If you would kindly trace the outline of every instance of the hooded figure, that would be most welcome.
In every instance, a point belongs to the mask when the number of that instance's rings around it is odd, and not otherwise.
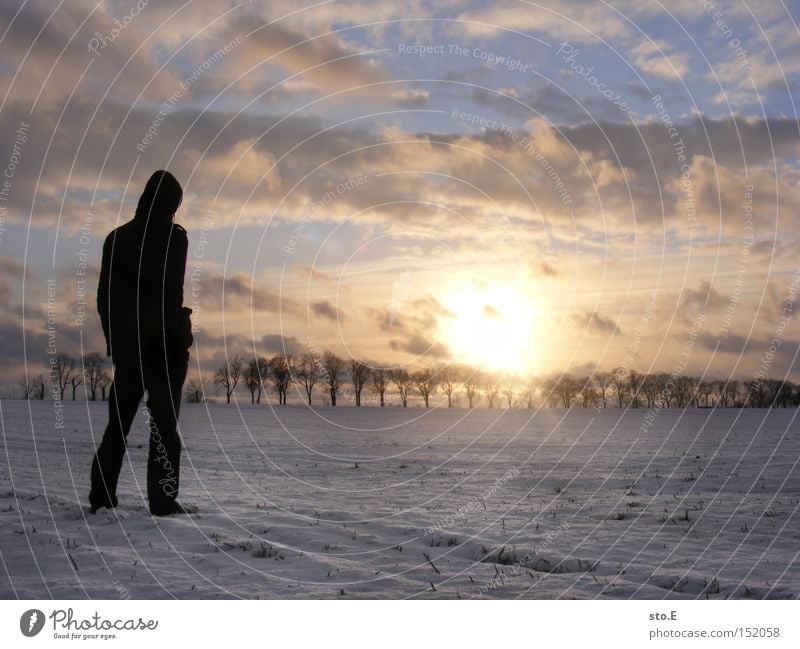
[[[147,391],[147,405],[143,412],[150,428],[147,492],[151,514],[162,515],[186,512],[177,502],[181,443],[177,429],[181,393],[188,366],[188,350],[192,343],[190,309],[183,307],[183,286],[188,245],[187,231],[172,221],[184,195],[180,185],[170,172],[157,171],[149,179],[141,196],[133,219],[111,232],[105,240],[97,296],[97,304],[109,355],[114,364],[114,377],[109,396],[109,422],[92,464],[89,501],[92,510],[117,506],[116,487],[126,447],[126,439],[143,395]]]

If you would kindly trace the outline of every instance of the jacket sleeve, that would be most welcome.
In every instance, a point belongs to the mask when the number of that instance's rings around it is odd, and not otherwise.
[[[172,229],[168,250],[164,281],[164,300],[165,332],[167,340],[178,341],[180,330],[180,314],[183,303],[183,289],[188,248],[188,237],[185,229],[175,223]]]
[[[107,347],[107,356],[110,356],[109,314],[109,269],[111,261],[111,252],[113,243],[110,236],[105,239],[103,247],[102,259],[96,299],[98,311]]]

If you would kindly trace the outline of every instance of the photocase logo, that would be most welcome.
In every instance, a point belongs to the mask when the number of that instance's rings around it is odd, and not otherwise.
[[[37,635],[42,629],[45,623],[45,615],[41,610],[35,609],[31,609],[22,613],[20,620],[20,629],[23,635],[27,637],[32,637]]]

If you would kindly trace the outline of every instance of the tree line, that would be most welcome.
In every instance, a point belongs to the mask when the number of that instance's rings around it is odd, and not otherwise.
[[[621,367],[580,376],[568,374],[528,378],[461,365],[449,364],[421,368],[415,371],[384,367],[354,358],[345,360],[328,350],[320,354],[308,353],[296,357],[286,354],[246,359],[239,355],[231,357],[214,372],[212,384],[230,403],[237,391],[247,390],[252,404],[259,404],[266,393],[276,394],[279,406],[285,404],[292,386],[310,406],[315,395],[321,396],[324,404],[335,406],[343,400],[358,407],[370,403],[383,407],[388,404],[407,407],[410,402],[429,408],[436,395],[450,408],[463,405],[469,408],[599,408],[774,407],[800,407],[800,385],[786,380],[763,378],[747,380],[705,380],[691,376],[674,377],[666,373],[641,373]],[[91,352],[78,359],[64,353],[50,358],[47,373],[22,377],[18,383],[23,399],[76,398],[82,385],[88,400],[106,399],[112,378],[109,360],[99,353]],[[186,387],[185,401],[196,403],[210,400],[199,380],[190,380]]]
[[[405,369],[383,367],[354,358],[346,360],[329,351],[319,354],[308,353],[298,357],[280,353],[270,358],[258,357],[247,361],[241,356],[234,356],[216,370],[212,383],[225,394],[228,404],[238,388],[246,387],[252,404],[260,404],[263,393],[270,391],[277,395],[279,404],[286,404],[289,388],[294,385],[310,406],[316,390],[324,396],[325,403],[335,407],[342,397],[358,407],[369,401],[382,407],[391,401],[405,408],[413,398],[426,408],[430,407],[434,396],[440,395],[449,408],[462,404],[468,407],[506,408],[573,407],[593,408],[748,407],[798,407],[800,403],[800,385],[786,380],[755,378],[751,380],[706,380],[691,376],[674,377],[666,373],[646,374],[620,367],[577,377],[570,374],[528,378],[461,365],[445,364],[410,372]],[[198,381],[190,381],[186,400],[200,401],[206,398]]]
[[[109,361],[105,356],[97,352],[91,352],[78,359],[64,353],[53,356],[49,361],[47,373],[40,373],[35,376],[26,375],[21,377],[18,383],[23,399],[36,399],[43,400],[49,395],[63,401],[67,392],[71,390],[71,399],[75,401],[79,388],[85,384],[86,396],[87,400],[96,401],[99,395],[103,401],[107,399],[107,392],[112,380]]]

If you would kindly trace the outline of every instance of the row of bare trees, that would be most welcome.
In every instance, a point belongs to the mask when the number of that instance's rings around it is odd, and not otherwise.
[[[643,374],[633,370],[625,371],[622,367],[609,372],[598,372],[591,376],[575,377],[568,375],[546,379],[540,382],[543,400],[552,407],[606,407],[613,405],[620,408],[719,407],[797,407],[800,403],[800,386],[787,380],[765,379],[739,380],[704,380],[691,376],[672,376],[666,373]]]
[[[417,398],[428,408],[434,395],[439,394],[450,409],[464,400],[468,409],[484,405],[489,408],[584,407],[606,408],[733,407],[797,407],[800,403],[800,387],[790,382],[770,379],[743,381],[702,380],[689,376],[673,377],[665,373],[644,374],[623,368],[577,377],[570,374],[549,377],[524,379],[508,374],[489,372],[465,366],[447,365],[425,368],[412,372],[402,369],[379,367],[355,358],[344,360],[328,350],[321,354],[308,353],[298,357],[279,353],[268,360],[262,357],[251,359],[248,364],[240,355],[229,359],[214,374],[214,384],[224,392],[228,404],[241,382],[250,392],[252,404],[260,403],[262,394],[270,389],[277,394],[279,404],[286,404],[289,389],[294,384],[310,406],[315,389],[319,386],[333,407],[341,396],[361,407],[366,399],[365,392],[372,394],[372,402],[384,407],[391,397],[407,408],[410,399]],[[202,391],[196,382],[190,382],[188,398],[195,401],[203,399]]]
[[[727,380],[703,380],[690,376],[673,377],[665,373],[645,374],[622,368],[577,377],[570,374],[528,379],[456,365],[423,368],[417,371],[382,367],[354,358],[346,360],[329,351],[319,354],[309,353],[296,357],[285,354],[246,360],[241,356],[231,357],[214,373],[213,384],[225,394],[227,404],[242,385],[250,392],[251,403],[259,405],[265,392],[271,391],[278,395],[278,404],[286,404],[289,390],[293,384],[311,406],[314,392],[321,389],[329,403],[335,407],[340,396],[360,407],[366,400],[384,407],[391,399],[405,408],[414,397],[427,408],[436,394],[451,408],[464,402],[469,409],[484,405],[489,408],[584,407],[606,408],[733,407],[800,407],[800,385],[777,379]],[[20,378],[23,399],[65,398],[68,391],[74,401],[82,385],[89,400],[106,399],[111,377],[108,360],[101,353],[91,352],[78,359],[62,354],[49,358],[48,373]],[[186,401],[198,402],[206,399],[201,383],[193,379],[187,384]]]
[[[242,356],[232,356],[217,369],[213,378],[214,385],[224,394],[228,404],[240,385],[244,385],[250,394],[252,404],[261,403],[262,394],[271,388],[278,397],[279,404],[286,404],[289,387],[293,384],[302,392],[307,403],[311,406],[315,388],[320,387],[332,406],[336,406],[338,397],[344,395],[358,406],[363,405],[365,391],[372,394],[376,403],[385,407],[392,385],[396,390],[396,394],[403,407],[407,406],[409,397],[416,392],[428,408],[430,404],[430,398],[436,391],[438,384],[437,373],[432,370],[422,370],[413,373],[403,370],[374,367],[358,359],[345,360],[328,351],[320,355],[309,353],[296,358],[290,355],[278,354],[268,359],[263,357],[253,358],[247,364]],[[203,399],[202,390],[196,381],[190,381],[187,390],[188,401],[199,401]]]
[[[78,388],[85,385],[86,395],[89,400],[96,401],[99,394],[105,401],[107,389],[112,380],[107,359],[101,353],[91,352],[78,359],[63,353],[51,357],[48,362],[48,371],[34,376],[27,375],[20,378],[18,383],[23,399],[33,399],[44,400],[49,395],[64,401],[66,391],[70,388],[72,401],[76,400]]]

